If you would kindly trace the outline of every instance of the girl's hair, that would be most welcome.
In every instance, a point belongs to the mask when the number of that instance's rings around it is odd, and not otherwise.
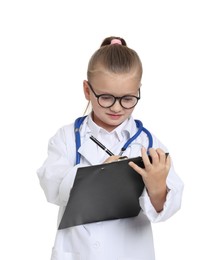
[[[87,76],[89,82],[93,76],[95,72],[98,72],[98,70],[104,69],[112,73],[118,73],[118,74],[131,72],[133,70],[138,70],[138,78],[141,79],[143,70],[141,61],[137,53],[132,49],[128,48],[126,43],[124,39],[119,37],[112,36],[104,39],[99,49],[94,53],[89,61],[88,65]]]

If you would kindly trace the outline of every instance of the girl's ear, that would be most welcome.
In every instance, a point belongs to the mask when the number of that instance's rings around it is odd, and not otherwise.
[[[83,89],[86,100],[90,101],[90,90],[88,84],[88,83],[85,79],[83,82]]]

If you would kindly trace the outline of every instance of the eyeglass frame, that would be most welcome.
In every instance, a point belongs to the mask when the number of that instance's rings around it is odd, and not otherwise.
[[[130,109],[134,108],[137,104],[141,97],[140,96],[140,88],[138,89],[139,95],[139,96],[130,95],[126,95],[119,97],[117,97],[111,94],[99,94],[101,95],[96,94],[93,88],[91,83],[88,80],[87,83],[90,89],[93,93],[94,95],[97,99],[98,104],[102,107],[105,108],[109,108],[113,106],[116,102],[118,100],[119,100],[119,104],[125,109]],[[110,96],[114,98],[114,100],[113,104],[107,107],[106,106],[102,106],[99,102],[99,98],[102,96]],[[137,102],[132,107],[128,108],[124,107],[121,102],[123,98],[125,98],[126,97],[132,97],[137,99]]]

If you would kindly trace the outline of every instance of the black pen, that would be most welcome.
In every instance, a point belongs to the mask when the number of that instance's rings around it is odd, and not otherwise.
[[[101,143],[94,137],[92,136],[90,136],[90,139],[93,141],[102,149],[108,154],[109,154],[110,156],[115,155]]]

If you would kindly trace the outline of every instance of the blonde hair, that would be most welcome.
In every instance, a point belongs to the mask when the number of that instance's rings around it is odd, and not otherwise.
[[[138,73],[138,78],[141,79],[143,70],[141,61],[137,53],[132,49],[128,48],[126,43],[124,39],[118,37],[110,36],[112,37],[105,38],[102,43],[99,49],[94,53],[90,59],[88,64],[87,77],[89,82],[93,76],[95,72],[102,68],[112,73],[117,73],[115,74],[124,73],[128,73],[135,69]],[[114,40],[117,40],[119,43],[116,41],[113,45]]]

